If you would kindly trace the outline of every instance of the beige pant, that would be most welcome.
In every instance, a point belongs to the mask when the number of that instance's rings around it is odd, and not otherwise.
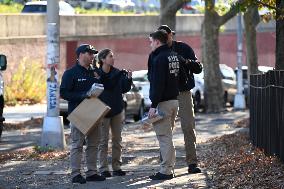
[[[121,163],[122,165],[121,156],[121,152],[122,148],[121,144],[122,140],[121,134],[123,125],[123,118],[124,112],[121,113],[111,118],[104,118],[103,121],[102,125],[100,127],[100,133],[101,139],[100,137],[99,152],[98,154],[99,158],[99,170],[100,172],[109,171],[108,164],[108,157],[107,159],[108,151],[109,132],[111,129],[112,139],[112,167],[113,171],[115,171],[121,169]]]
[[[71,151],[70,155],[71,167],[72,170],[71,175],[73,177],[79,174],[80,174],[83,148],[83,143],[85,139],[86,141],[86,151],[85,149],[86,157],[86,161],[87,169],[86,176],[92,176],[92,175],[97,173],[97,155],[98,149],[99,135],[99,131],[98,127],[95,128],[86,136],[81,132],[71,123]]]
[[[195,123],[195,119],[192,95],[190,91],[185,91],[187,92],[181,92],[178,97],[179,105],[179,116],[181,119],[181,127],[184,134],[184,138],[186,155],[186,161],[188,165],[191,164],[197,164],[196,149],[196,144]]]
[[[159,142],[160,150],[162,158],[162,161],[160,165],[160,171],[158,172],[165,174],[171,174],[175,164],[175,149],[172,138],[172,129],[174,126],[175,122],[175,118],[177,114],[178,108],[178,101],[176,100],[170,100],[168,101],[160,102],[157,107],[159,112],[161,112],[164,114],[164,118],[160,121],[157,122],[153,124],[154,129],[156,133],[157,138]]]

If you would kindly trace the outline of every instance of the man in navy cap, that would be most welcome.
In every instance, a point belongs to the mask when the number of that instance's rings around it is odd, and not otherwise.
[[[161,25],[157,30],[163,30],[167,32],[168,36],[168,45],[172,51],[176,52],[180,56],[182,56],[186,63],[180,65],[185,74],[181,74],[184,78],[180,78],[179,87],[179,94],[178,98],[179,104],[179,111],[178,115],[180,116],[181,120],[181,125],[184,136],[186,156],[186,162],[188,165],[188,173],[200,173],[201,171],[197,165],[196,146],[195,123],[194,107],[192,97],[191,90],[195,85],[194,77],[193,73],[197,74],[202,72],[202,64],[198,60],[193,50],[190,46],[183,42],[173,40],[175,33],[169,26],[165,25]]]
[[[90,66],[92,63],[94,58],[94,54],[97,54],[98,52],[92,45],[86,44],[81,44],[76,50],[77,60],[75,65],[71,68],[65,71],[62,77],[60,88],[60,96],[64,99],[68,101],[68,114],[72,112],[84,99],[90,97],[88,91],[92,87],[93,83],[101,83],[95,76],[93,71]],[[71,152],[70,154],[72,183],[79,183],[83,184],[87,181],[102,181],[106,178],[97,174],[97,152],[99,137],[99,132],[97,127],[94,129],[86,136],[77,129],[75,125],[71,123]],[[87,166],[86,179],[81,175],[81,162],[82,156],[84,139],[86,142],[86,162]]]

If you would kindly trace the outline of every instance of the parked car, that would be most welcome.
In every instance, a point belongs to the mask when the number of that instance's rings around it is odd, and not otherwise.
[[[138,71],[134,71],[132,76],[133,78],[133,83],[138,87],[142,89],[140,90],[143,95],[144,101],[144,105],[146,110],[148,110],[149,109],[151,105],[151,101],[149,97],[150,84],[148,80],[148,75],[147,77],[148,70],[140,70]]]
[[[160,10],[160,1],[158,0],[149,0],[145,1],[137,0],[132,0],[132,1],[135,5],[135,12],[139,14],[139,13],[154,12],[159,12]]]
[[[63,118],[63,121],[64,125],[68,125],[69,124],[69,120],[67,119],[68,113],[68,102],[65,100],[61,98],[59,100],[59,108],[60,116],[64,117]]]
[[[248,72],[247,74],[248,68],[247,66],[242,66],[243,78],[243,84],[244,92],[246,103],[247,105],[248,103],[249,89],[248,76]],[[273,67],[265,66],[258,66],[258,71],[259,69],[260,73],[265,73],[269,71],[269,70],[273,70],[274,69]],[[236,66],[235,71],[236,76],[237,78],[237,73],[238,69]]]
[[[204,105],[204,82],[203,73],[199,73],[201,74],[194,74],[195,82],[195,86],[191,91],[192,93],[194,106],[195,110],[199,109],[200,108]]]
[[[190,2],[184,3],[184,4],[180,10],[181,14],[196,14],[201,13],[200,10],[200,9],[204,7],[205,3],[204,1],[198,0],[191,0]]]
[[[24,6],[21,12],[24,13],[46,13],[47,11],[47,1],[34,1],[30,2],[27,2]],[[75,10],[71,5],[66,2],[62,1],[59,1],[59,15],[73,15],[75,14]]]
[[[237,91],[236,78],[234,71],[232,68],[224,64],[219,64],[222,76],[222,83],[224,91],[224,101],[225,103],[229,102],[232,106],[234,102],[234,97]],[[195,80],[195,86],[192,90],[192,92],[195,108],[197,109],[203,106],[204,106],[204,73],[203,71],[199,74],[194,74]]]
[[[128,116],[133,116],[134,121],[136,121],[140,120],[143,116],[145,112],[145,107],[143,95],[141,92],[141,87],[138,87],[134,85],[136,84],[132,84],[132,87],[130,91],[124,94],[123,93],[123,98],[125,110],[125,115]]]
[[[7,60],[5,55],[0,54],[0,139],[2,134],[3,128],[3,123],[5,120],[4,116],[3,118],[4,101],[4,80],[2,75],[2,71],[6,70],[7,64]]]
[[[145,110],[144,100],[143,95],[140,91],[141,91],[141,88],[140,87],[136,87],[133,83],[131,90],[123,95],[123,99],[125,111],[125,115],[128,116],[132,116],[135,121],[137,121],[141,119],[143,117]],[[65,125],[68,124],[69,124],[69,120],[67,119],[68,113],[68,103],[66,100],[62,99],[60,99],[59,104],[60,115],[63,116],[63,121]]]

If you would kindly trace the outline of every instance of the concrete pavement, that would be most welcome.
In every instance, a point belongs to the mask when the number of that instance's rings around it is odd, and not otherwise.
[[[5,107],[3,112],[3,116],[5,117],[7,123],[15,123],[29,120],[32,118],[36,118],[45,116],[47,109],[47,108],[46,104],[37,104],[33,105],[19,105],[11,107]]]
[[[147,177],[158,170],[159,166],[159,151],[158,142],[154,133],[151,127],[143,127],[138,123],[131,123],[124,126],[123,133],[123,164],[122,168],[127,171],[127,176],[123,177],[112,177],[103,182],[90,182],[84,185],[71,185],[70,180],[69,159],[46,161],[10,161],[5,164],[0,166],[0,188],[4,184],[10,188],[14,188],[18,186],[21,188],[37,188],[37,187],[54,189],[57,188],[97,188],[102,189],[143,188],[210,188],[210,179],[213,175],[203,166],[201,174],[187,175],[187,167],[184,161],[185,157],[183,135],[178,121],[174,133],[174,141],[176,148],[176,165],[175,169],[176,175],[174,179],[166,181],[152,181]],[[248,117],[248,111],[232,111],[219,114],[205,114],[201,113],[196,115],[197,149],[197,155],[202,156],[202,150],[206,149],[204,142],[214,137],[221,136],[225,134],[229,134],[240,130],[239,128],[231,127],[230,124],[237,120],[243,119]],[[20,133],[20,131],[11,131],[3,133],[3,140],[0,144],[0,149],[13,150],[21,148],[21,145],[32,146],[36,144],[40,139],[40,128],[36,129],[30,130],[25,133]],[[18,148],[12,145],[13,142],[18,144]],[[69,132],[67,128],[65,132]],[[18,181],[16,183],[13,178]]]

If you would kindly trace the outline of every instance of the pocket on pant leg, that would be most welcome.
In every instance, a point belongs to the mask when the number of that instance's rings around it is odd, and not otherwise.
[[[153,127],[156,133],[156,135],[167,135],[167,134],[172,132],[171,127],[171,119],[170,121],[169,117],[163,119],[162,120],[157,122],[153,124]]]
[[[83,144],[85,137],[74,125],[71,125],[71,138],[72,146],[77,147],[81,147]]]

